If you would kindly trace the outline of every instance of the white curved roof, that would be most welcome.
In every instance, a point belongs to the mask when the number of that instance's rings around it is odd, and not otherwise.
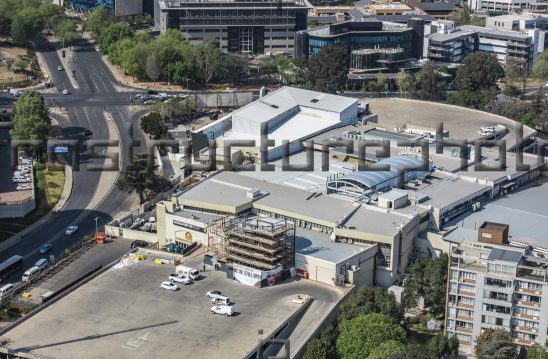
[[[409,171],[414,169],[419,172],[422,172],[421,168],[422,160],[411,156],[400,155],[379,161],[375,166],[380,165],[390,165],[390,171],[355,171],[337,179],[337,181],[352,181],[357,182],[369,188],[372,188],[387,181],[395,179],[399,173],[404,170]]]

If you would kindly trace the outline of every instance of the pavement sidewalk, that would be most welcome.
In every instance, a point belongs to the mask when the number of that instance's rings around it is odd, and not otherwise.
[[[50,221],[57,213],[63,209],[65,205],[71,194],[73,185],[73,175],[72,168],[66,164],[65,169],[65,180],[63,190],[59,200],[55,206],[50,211],[37,221],[11,237],[1,243],[0,244],[0,252],[9,247],[26,235],[35,229],[39,226]]]

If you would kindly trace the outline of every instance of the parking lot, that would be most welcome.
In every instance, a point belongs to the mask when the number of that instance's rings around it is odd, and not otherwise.
[[[151,256],[145,260],[122,268],[112,268],[45,309],[4,335],[10,342],[7,347],[18,352],[29,352],[38,356],[61,358],[94,358],[101,357],[124,358],[211,358],[220,356],[224,359],[231,358],[240,358],[253,349],[259,339],[258,330],[262,328],[265,336],[276,328],[301,305],[291,301],[299,295],[310,294],[319,299],[314,304],[326,308],[339,299],[341,294],[338,290],[320,286],[308,281],[293,281],[272,287],[259,289],[228,280],[223,272],[205,272],[205,277],[174,292],[160,289],[160,285],[175,268],[171,265],[157,265]],[[231,317],[211,314],[210,309],[212,305],[205,293],[212,290],[219,290],[229,296],[238,314]],[[199,268],[200,258],[183,263]],[[322,315],[316,312],[309,314],[316,319]]]

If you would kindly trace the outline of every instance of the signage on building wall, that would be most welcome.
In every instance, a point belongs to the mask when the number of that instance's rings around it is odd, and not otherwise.
[[[235,263],[233,265],[234,279],[244,284],[251,286],[260,286],[261,279],[261,275],[262,271],[257,269],[252,268]]]
[[[279,283],[281,280],[282,267],[278,267],[269,271],[263,271],[249,267],[234,263],[233,266],[234,279],[244,284],[251,286],[259,287],[266,286],[271,286]]]
[[[173,220],[173,224],[177,226],[183,227],[189,229],[203,233],[206,233],[206,229],[198,226],[183,222],[177,220]]]

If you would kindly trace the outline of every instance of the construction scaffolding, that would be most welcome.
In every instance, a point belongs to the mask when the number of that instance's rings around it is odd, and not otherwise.
[[[224,233],[225,237],[223,248],[223,253],[219,253],[219,257],[225,259],[230,263],[234,263],[265,271],[280,267],[285,270],[294,267],[295,249],[295,227],[293,223],[283,219],[263,218],[254,216],[252,217],[240,217],[232,219],[225,223]]]

